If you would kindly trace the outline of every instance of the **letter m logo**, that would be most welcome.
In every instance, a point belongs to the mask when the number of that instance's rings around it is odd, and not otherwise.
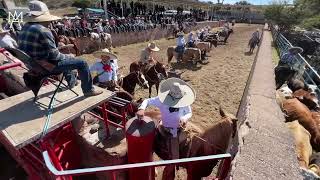
[[[12,28],[13,23],[19,23],[17,24],[21,25],[19,24],[23,22],[23,13],[21,12],[18,14],[15,10],[13,14],[11,13],[13,12],[9,12],[8,17],[8,23],[10,24],[10,28]]]

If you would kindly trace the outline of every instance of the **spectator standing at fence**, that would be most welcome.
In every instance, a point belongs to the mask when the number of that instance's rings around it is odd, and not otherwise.
[[[29,1],[29,10],[30,8],[29,16],[26,18],[27,22],[24,26],[18,38],[19,49],[23,51],[31,57],[33,61],[36,61],[43,66],[44,66],[53,73],[64,73],[69,86],[71,88],[75,86],[77,81],[74,73],[70,72],[77,69],[80,76],[81,86],[84,96],[95,96],[100,94],[103,92],[94,89],[89,69],[87,64],[84,60],[76,58],[60,53],[56,46],[53,35],[52,36],[51,30],[47,28],[52,21],[59,20],[60,18],[56,16],[50,14],[49,10],[46,4],[40,1]]]
[[[161,82],[159,89],[158,96],[153,98],[145,99],[142,103],[137,113],[138,118],[143,118],[145,109],[150,106],[154,106],[160,109],[161,115],[161,121],[158,127],[158,132],[167,139],[167,145],[169,152],[169,159],[179,159],[179,134],[180,130],[185,128],[188,121],[192,116],[191,104],[195,101],[195,92],[192,87],[182,80],[177,78],[170,78],[166,80]],[[162,180],[174,180],[175,176],[175,165],[169,165],[164,168]]]

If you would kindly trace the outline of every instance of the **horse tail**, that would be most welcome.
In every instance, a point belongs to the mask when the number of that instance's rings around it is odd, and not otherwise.
[[[173,47],[168,47],[167,52],[168,59],[168,63],[169,65],[173,57],[174,49]]]

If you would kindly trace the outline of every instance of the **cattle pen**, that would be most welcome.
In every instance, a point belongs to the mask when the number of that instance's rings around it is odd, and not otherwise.
[[[265,150],[264,153],[273,153],[269,149],[271,144],[275,144],[274,140],[268,139],[268,141],[259,140],[259,143],[265,143],[268,148],[264,146],[259,147],[257,146],[251,148],[250,145],[257,143],[252,141],[251,136],[271,136],[269,132],[265,132],[271,127],[266,127],[264,123],[271,123],[268,125],[274,125],[275,118],[270,122],[263,118],[266,114],[254,114],[262,111],[263,108],[275,108],[272,100],[265,102],[255,98],[263,97],[269,100],[273,98],[274,88],[272,78],[272,74],[273,66],[269,57],[269,47],[271,50],[271,37],[270,32],[264,30],[260,47],[253,55],[246,54],[247,49],[246,45],[252,33],[258,28],[262,29],[262,25],[237,24],[234,28],[234,32],[231,36],[228,43],[224,45],[220,44],[217,48],[213,48],[208,57],[209,64],[202,64],[195,66],[191,66],[191,64],[181,64],[174,62],[171,65],[174,70],[183,72],[181,78],[185,80],[195,88],[197,92],[197,100],[193,106],[194,116],[190,121],[202,129],[218,122],[220,118],[217,112],[221,105],[229,112],[238,115],[240,130],[231,143],[230,148],[227,154],[203,156],[199,157],[175,160],[151,162],[135,164],[98,166],[93,167],[59,168],[50,154],[50,150],[42,152],[41,157],[42,165],[46,166],[54,176],[61,176],[69,178],[73,175],[80,175],[89,174],[101,171],[111,171],[123,169],[151,166],[150,167],[162,166],[166,164],[186,163],[199,160],[220,159],[225,159],[218,169],[218,174],[209,176],[208,179],[215,177],[223,179],[229,174],[234,179],[247,179],[253,177],[257,177],[262,170],[257,170],[253,166],[259,163],[265,165],[259,161],[265,162],[267,167],[271,158],[270,154],[256,159],[256,156],[247,151],[249,146],[251,150]],[[286,163],[291,163],[291,171],[286,167],[271,176],[272,171],[261,173],[266,177],[277,178],[290,177],[298,177],[298,172],[294,156],[293,145],[288,142],[286,147],[281,146],[273,148],[280,156],[279,161],[283,157],[281,153],[288,152],[287,160],[283,160],[278,166],[284,165]],[[135,43],[133,44],[114,48],[113,51],[117,53],[119,57],[119,63],[122,67],[121,72],[125,75],[128,71],[128,65],[139,58],[140,50],[146,46],[146,43]],[[155,41],[159,46],[161,50],[156,56],[157,59],[165,63],[167,58],[165,52],[167,47],[174,44],[174,40],[160,39]],[[277,132],[282,132],[280,137],[285,137],[283,141],[287,142],[286,137],[290,138],[286,131],[281,129],[281,125],[276,124],[280,129],[274,128]],[[186,174],[182,167],[176,175],[176,179],[186,179]],[[144,90],[138,90],[135,95],[146,99],[148,93]],[[87,60],[91,65],[95,60],[91,54],[81,56]],[[230,159],[235,159],[231,173],[228,174]],[[276,110],[265,110],[266,113],[273,113],[280,117],[281,113]],[[244,165],[244,161],[251,163],[251,167]],[[260,72],[261,76],[257,79],[257,72]],[[158,175],[155,179],[160,179],[162,175]],[[156,168],[160,173],[162,168]],[[85,108],[81,104],[79,108]],[[43,144],[44,148],[49,144]],[[251,171],[249,175],[244,173]],[[283,152],[277,150],[279,147]],[[257,155],[261,156],[260,151]],[[104,99],[112,98],[111,96]],[[72,167],[72,163],[68,166]]]

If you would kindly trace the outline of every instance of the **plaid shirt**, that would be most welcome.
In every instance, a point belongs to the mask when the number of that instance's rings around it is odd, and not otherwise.
[[[37,60],[60,61],[63,60],[67,57],[64,54],[60,53],[56,46],[53,34],[51,33],[50,29],[47,28],[39,24],[26,24],[23,28],[19,35],[18,39],[19,49],[20,49],[30,56],[32,59]]]

